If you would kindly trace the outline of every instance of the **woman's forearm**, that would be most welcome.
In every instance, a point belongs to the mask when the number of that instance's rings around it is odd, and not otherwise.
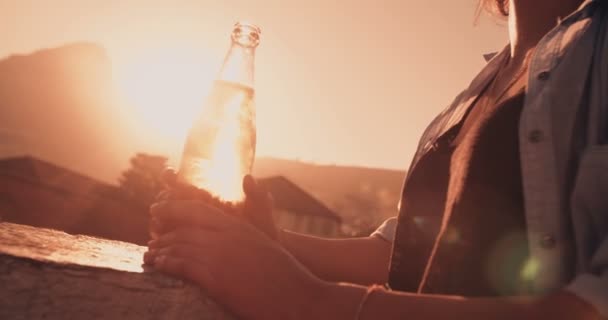
[[[284,247],[317,276],[327,281],[338,281],[355,283],[365,285],[377,283],[386,283],[388,274],[388,264],[390,256],[391,244],[379,238],[372,237],[345,239],[326,239],[285,231],[281,231],[280,240]]]
[[[542,297],[511,297],[489,298],[466,298],[454,296],[428,295],[377,290],[368,295],[358,318],[362,320],[373,319],[389,320],[394,319],[423,319],[428,320],[443,319],[465,319],[472,320],[503,319],[508,320],[549,319],[553,320],[570,319],[593,320],[601,319],[594,309],[574,295],[565,291]],[[312,315],[316,319],[355,319],[357,310],[363,299],[367,288],[355,285],[345,284],[328,284],[324,294],[318,299]]]

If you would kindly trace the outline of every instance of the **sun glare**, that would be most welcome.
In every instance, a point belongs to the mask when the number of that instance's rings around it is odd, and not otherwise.
[[[181,146],[194,117],[199,113],[202,103],[210,88],[215,75],[215,69],[208,64],[209,59],[194,53],[196,51],[180,48],[165,48],[134,55],[138,58],[129,59],[115,71],[117,82],[123,96],[128,104],[133,108],[136,122],[150,131],[151,135],[171,141]]]
[[[212,67],[208,57],[192,54],[194,50],[176,49],[149,50],[145,53],[138,54],[136,59],[127,60],[115,69],[115,76],[122,95],[133,111],[133,120],[140,128],[144,128],[145,139],[150,143],[163,149],[167,147],[180,153],[169,155],[178,159],[190,128],[204,107],[212,88],[219,66]],[[193,159],[189,182],[212,193],[225,201],[236,202],[244,198],[240,181],[244,175],[239,146],[242,139],[239,114],[242,105],[251,98],[251,92],[224,88],[219,94],[220,100],[227,99],[224,111],[226,120],[219,127],[209,159]]]

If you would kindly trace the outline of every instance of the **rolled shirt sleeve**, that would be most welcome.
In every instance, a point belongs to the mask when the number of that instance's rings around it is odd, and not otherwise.
[[[596,252],[591,262],[591,270],[598,270],[598,272],[581,274],[575,277],[575,278],[565,289],[573,293],[586,302],[595,307],[602,317],[608,318],[608,238],[606,238]]]
[[[378,237],[388,242],[392,243],[394,239],[396,231],[397,223],[397,217],[392,217],[383,222],[384,223],[374,231],[370,236],[374,237]]]

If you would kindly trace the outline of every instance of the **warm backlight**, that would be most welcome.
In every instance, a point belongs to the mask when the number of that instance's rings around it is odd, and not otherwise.
[[[219,125],[216,138],[211,149],[210,159],[199,159],[195,160],[200,170],[193,170],[192,177],[190,177],[191,183],[200,188],[206,190],[219,197],[222,201],[235,202],[243,200],[242,181],[241,157],[239,149],[241,134],[239,116],[241,107],[247,98],[244,92],[237,92],[228,103],[225,109],[225,117],[227,120]]]
[[[255,143],[255,119],[253,97],[254,93],[252,88],[235,83],[223,81],[216,81],[198,119],[193,123],[192,128],[185,143],[179,174],[182,180],[207,191],[225,201],[234,203],[243,200],[242,179],[251,169],[254,155]]]
[[[213,67],[205,64],[209,59],[199,56],[200,52],[183,48],[168,48],[164,49],[153,49],[121,63],[116,69],[115,76],[121,91],[127,102],[134,110],[134,116],[141,127],[148,129],[150,139],[161,139],[165,142],[170,140],[172,149],[181,146],[194,117],[200,112],[201,106],[215,77],[218,66]]]
[[[253,105],[253,89],[231,82],[213,81],[217,74],[218,65],[212,66],[206,57],[186,54],[194,51],[176,48],[151,51],[123,64],[116,70],[115,75],[121,90],[129,105],[134,109],[133,118],[140,128],[144,128],[145,139],[157,150],[168,150],[175,161],[181,156],[180,176],[187,182],[207,191],[224,201],[237,202],[243,200],[242,177],[249,172],[253,158],[253,147],[255,136]],[[192,123],[201,117],[203,123]],[[185,152],[180,154],[185,141]]]

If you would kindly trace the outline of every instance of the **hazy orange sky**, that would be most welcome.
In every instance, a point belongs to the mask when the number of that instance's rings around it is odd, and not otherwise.
[[[482,54],[499,49],[506,44],[506,29],[484,17],[478,26],[473,25],[476,0],[349,0],[328,1],[254,0],[145,1],[91,0],[0,0],[0,58],[13,53],[23,53],[76,41],[92,41],[104,46],[112,59],[115,79],[146,125],[158,135],[157,151],[174,155],[181,146],[185,129],[215,74],[228,47],[228,38],[233,22],[245,19],[262,27],[262,42],[257,52],[256,73],[259,155],[310,160],[317,162],[406,169],[420,134],[429,121],[465,87],[484,63]]]

